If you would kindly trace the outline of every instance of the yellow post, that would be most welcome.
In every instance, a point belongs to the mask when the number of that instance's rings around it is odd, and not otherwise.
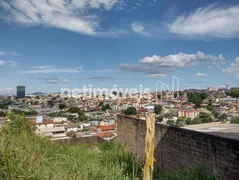
[[[153,167],[154,159],[154,148],[155,130],[155,118],[154,113],[153,115],[150,111],[146,113],[146,131],[145,148],[145,159],[146,157],[144,168],[144,179],[142,180],[151,180],[153,179],[153,175],[154,165]]]

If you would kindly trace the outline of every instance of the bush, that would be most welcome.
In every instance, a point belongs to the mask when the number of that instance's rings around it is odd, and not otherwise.
[[[236,118],[231,121],[231,124],[239,124],[239,117]]]
[[[172,120],[168,120],[166,124],[170,126],[172,126],[176,123]]]
[[[162,106],[160,105],[155,105],[154,108],[154,113],[159,114],[160,114],[162,110]]]
[[[136,108],[132,107],[128,107],[127,110],[124,111],[124,114],[127,115],[133,115],[137,114],[137,112]]]
[[[190,123],[191,124],[201,124],[202,122],[200,118],[198,117],[194,118]]]
[[[1,129],[0,136],[0,179],[34,179],[38,180],[45,179],[59,180],[78,179],[89,180],[87,179],[102,180],[116,180],[120,179],[125,180],[141,178],[142,170],[142,165],[136,161],[136,159],[129,153],[124,151],[123,147],[119,144],[115,143],[108,143],[97,146],[98,151],[94,151],[81,146],[61,146],[55,144],[47,138],[34,133],[30,125],[22,115],[10,115],[11,122],[7,122]]]
[[[163,116],[157,116],[156,120],[159,122],[162,122],[163,120]]]

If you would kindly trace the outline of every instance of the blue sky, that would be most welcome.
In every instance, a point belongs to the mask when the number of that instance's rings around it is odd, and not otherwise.
[[[180,89],[195,88],[205,88],[209,86],[221,87],[226,84],[238,86],[239,72],[239,0],[228,0],[214,1],[206,0],[196,1],[186,0],[182,1],[176,0],[50,0],[1,0],[0,8],[0,93],[14,93],[17,85],[26,85],[28,93],[39,91],[46,92],[59,92],[62,87],[77,88],[91,84],[95,87],[109,88],[115,86],[124,88],[139,87],[139,84],[153,89],[158,80],[171,84],[172,75],[180,79]]]

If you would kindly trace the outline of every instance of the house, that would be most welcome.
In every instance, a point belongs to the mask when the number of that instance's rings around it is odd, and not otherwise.
[[[41,133],[45,135],[45,136],[52,137],[50,138],[54,140],[59,139],[66,139],[68,138],[65,133],[65,128],[63,127],[42,127],[37,129],[37,133]]]
[[[116,131],[116,124],[111,124],[113,125],[102,125],[97,127],[98,132],[112,132]]]
[[[183,116],[187,118],[189,118],[193,119],[198,116],[198,114],[201,112],[199,110],[191,109],[179,109],[178,112],[178,117]]]
[[[67,118],[65,117],[54,117],[53,120],[55,123],[62,122],[66,122],[67,120]]]

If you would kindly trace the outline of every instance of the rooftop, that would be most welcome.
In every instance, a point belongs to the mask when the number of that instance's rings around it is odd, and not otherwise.
[[[239,140],[239,124],[233,124],[217,122],[212,122],[214,123],[205,123],[203,124],[189,125],[182,128],[187,129],[201,132],[205,132],[207,133],[216,135],[224,137],[231,138]]]

